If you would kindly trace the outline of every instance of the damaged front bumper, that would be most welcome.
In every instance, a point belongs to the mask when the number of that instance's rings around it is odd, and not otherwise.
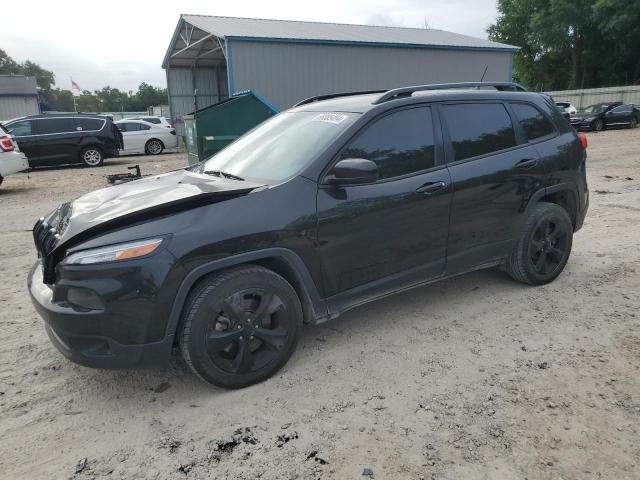
[[[167,335],[165,323],[169,312],[165,315],[157,309],[163,307],[163,302],[156,300],[161,290],[149,282],[150,269],[137,265],[115,268],[98,267],[95,271],[78,273],[80,269],[63,272],[55,285],[49,285],[43,282],[42,268],[39,261],[32,267],[27,280],[30,296],[37,311],[44,320],[46,332],[54,345],[69,360],[84,366],[96,368],[117,368],[148,364],[164,363],[169,359],[174,338],[173,334]],[[162,274],[157,268],[152,268],[154,274]],[[169,259],[163,258],[165,264],[170,265]],[[103,277],[96,279],[96,273]]]

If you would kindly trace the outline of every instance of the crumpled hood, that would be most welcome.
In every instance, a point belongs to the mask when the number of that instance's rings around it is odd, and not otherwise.
[[[62,205],[45,219],[46,226],[57,234],[55,244],[42,253],[46,254],[80,234],[83,240],[92,235],[138,221],[176,212],[208,203],[225,200],[245,194],[263,185],[194,173],[183,169],[177,171],[133,181],[101,189],[84,195],[71,202]]]

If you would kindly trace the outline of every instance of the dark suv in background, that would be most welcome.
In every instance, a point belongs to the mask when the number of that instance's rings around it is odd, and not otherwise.
[[[581,228],[587,211],[586,137],[570,128],[549,96],[527,92],[512,82],[412,86],[388,91],[329,95],[309,99],[265,122],[206,161],[179,170],[88,193],[41,218],[32,230],[39,257],[27,278],[31,297],[55,346],[72,361],[94,367],[127,366],[169,357],[173,344],[178,344],[187,363],[205,381],[228,388],[242,387],[266,379],[284,365],[294,351],[304,323],[317,323],[336,318],[353,307],[417,286],[483,268],[500,267],[517,280],[533,286],[554,281],[568,262],[574,232]]]
[[[90,167],[100,166],[106,158],[119,156],[119,150],[123,147],[122,135],[109,116],[81,114],[42,114],[14,119],[4,124],[5,128],[15,137],[20,148],[27,156],[31,167],[81,163]]]

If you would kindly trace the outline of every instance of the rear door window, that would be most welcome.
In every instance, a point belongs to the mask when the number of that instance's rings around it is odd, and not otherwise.
[[[612,113],[631,113],[632,107],[631,105],[622,105],[611,110]]]
[[[16,122],[8,126],[7,129],[11,134],[17,137],[26,136],[32,135],[32,125],[30,120],[25,120]]]
[[[137,129],[142,130],[150,130],[151,128],[151,126],[149,125],[141,124],[137,124],[139,128]]]
[[[75,132],[77,128],[76,119],[68,118],[45,118],[33,120],[33,129],[35,134],[43,135],[50,134],[55,134]]]
[[[470,158],[497,152],[516,146],[516,138],[511,118],[503,104],[456,104],[443,106],[443,111],[454,153],[454,162]]]
[[[119,123],[118,126],[123,132],[129,132],[138,131],[139,129],[139,124],[137,123],[129,122],[125,122],[123,123]]]
[[[418,107],[394,112],[376,120],[357,136],[341,155],[341,159],[352,158],[361,158],[371,160],[377,164],[380,180],[401,176],[435,167],[435,145],[431,112],[431,107]]]
[[[104,120],[96,118],[80,118],[76,120],[79,127],[80,126],[83,131],[97,131],[101,129],[105,122]]]
[[[528,140],[531,141],[554,133],[554,129],[551,123],[539,110],[531,105],[518,103],[512,103],[511,106]]]

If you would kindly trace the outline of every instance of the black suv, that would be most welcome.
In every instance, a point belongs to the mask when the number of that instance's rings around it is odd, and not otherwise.
[[[283,366],[295,349],[303,324],[325,322],[356,306],[410,288],[481,268],[501,267],[519,281],[535,286],[550,282],[561,273],[570,255],[573,233],[582,227],[589,202],[585,172],[586,138],[569,127],[549,96],[531,93],[512,83],[413,86],[384,92],[353,93],[312,98],[268,120],[208,160],[176,171],[100,190],[63,205],[37,222],[33,231],[39,258],[28,276],[29,292],[53,343],[70,360],[93,367],[126,366],[169,357],[173,344],[178,344],[187,363],[204,380],[230,389],[264,380]]]
[[[82,114],[44,114],[34,116],[24,117],[12,120],[4,124],[5,128],[16,137],[20,150],[26,154],[32,167],[82,163],[90,167],[100,166],[106,158],[118,156],[123,144],[122,135],[109,116]]]

